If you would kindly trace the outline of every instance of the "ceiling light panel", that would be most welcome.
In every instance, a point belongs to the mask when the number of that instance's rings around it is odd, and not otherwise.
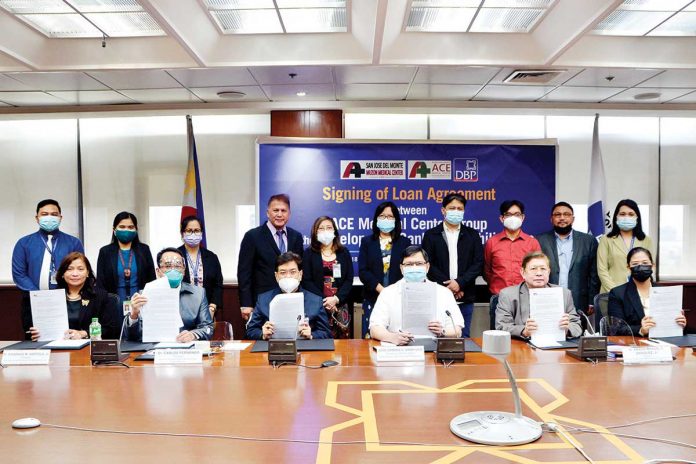
[[[125,12],[123,13],[90,13],[85,15],[88,19],[94,23],[110,37],[131,37],[154,36],[162,36],[166,34],[159,26],[152,16],[145,12]]]
[[[0,5],[9,12],[15,14],[27,14],[36,13],[40,14],[45,13],[70,13],[74,11],[61,0],[0,0]]]
[[[529,32],[536,22],[543,15],[544,9],[508,8],[481,8],[471,27],[470,32],[503,32],[512,33]]]
[[[35,14],[17,15],[18,18],[22,19],[49,37],[54,38],[77,38],[102,37],[102,33],[84,18],[75,12],[74,14]]]
[[[670,18],[648,34],[648,36],[696,36],[696,11],[694,12],[680,12]]]
[[[231,34],[251,34],[274,33],[282,33],[283,31],[275,9],[259,9],[255,10],[219,10],[210,12],[224,33]]]
[[[346,8],[346,0],[275,0],[279,9],[288,8]]]
[[[476,8],[429,8],[413,7],[410,11],[405,30],[410,31],[441,32],[466,32],[477,10]]]
[[[79,11],[83,13],[116,12],[130,12],[145,11],[136,0],[66,0]]]
[[[532,8],[540,8],[544,9],[549,7],[553,2],[555,0],[486,0],[482,6],[485,8]]]
[[[616,9],[629,10],[656,11],[669,11],[674,12],[679,10],[692,1],[693,0],[626,0]]]
[[[612,35],[641,36],[646,34],[670,16],[673,12],[638,11],[622,10],[616,10],[599,23],[592,32],[599,35]]]
[[[301,8],[299,9],[280,9],[280,13],[287,32],[292,33],[325,32],[347,32],[347,16],[345,8]]]
[[[205,6],[210,10],[219,10],[242,9],[273,9],[275,8],[273,0],[204,0]]]
[[[413,0],[412,7],[445,7],[462,8],[466,7],[473,8],[478,8],[481,4],[483,0]]]

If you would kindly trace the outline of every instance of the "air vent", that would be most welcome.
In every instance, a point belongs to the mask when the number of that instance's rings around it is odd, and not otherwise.
[[[504,79],[503,83],[522,84],[547,84],[568,70],[563,69],[551,70],[547,69],[545,70],[516,70]]]

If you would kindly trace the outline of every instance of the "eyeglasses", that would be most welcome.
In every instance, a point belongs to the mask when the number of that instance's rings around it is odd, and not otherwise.
[[[503,218],[514,217],[512,216],[520,218],[524,215],[521,213],[507,213],[507,212],[503,214]]]
[[[172,261],[167,261],[160,263],[160,268],[163,269],[167,270],[174,269],[183,269],[184,265],[183,261],[179,260],[170,260]]]
[[[415,262],[403,263],[401,264],[405,267],[410,267],[425,266],[427,263],[423,261],[419,261]]]
[[[198,234],[202,233],[202,230],[200,229],[186,229],[184,232],[184,234],[189,235],[194,234]]]
[[[282,277],[295,277],[299,274],[299,270],[297,269],[293,269],[291,270],[283,270],[277,271],[278,275]]]
[[[394,220],[395,218],[394,216],[382,215],[381,215],[377,217],[379,218],[377,219],[382,220]]]

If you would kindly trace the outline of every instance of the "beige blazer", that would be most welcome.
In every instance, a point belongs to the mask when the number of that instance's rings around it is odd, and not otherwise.
[[[623,240],[620,235],[609,237],[605,235],[600,238],[597,251],[597,270],[601,283],[600,293],[606,293],[615,287],[626,283],[630,274],[626,261],[628,250]],[[633,246],[647,248],[651,252],[654,263],[656,259],[656,255],[651,238],[647,235],[644,240],[635,240]]]

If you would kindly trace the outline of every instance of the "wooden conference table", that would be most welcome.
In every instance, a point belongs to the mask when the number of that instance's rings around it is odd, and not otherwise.
[[[2,462],[156,462],[431,463],[556,463],[585,462],[584,458],[560,435],[545,432],[538,442],[516,447],[474,446],[450,434],[449,422],[455,415],[472,410],[513,410],[509,386],[502,365],[481,353],[466,353],[466,363],[444,368],[427,353],[425,363],[376,364],[371,356],[370,341],[338,339],[335,352],[304,352],[300,362],[314,366],[329,358],[341,362],[338,367],[311,369],[295,366],[269,367],[266,353],[226,352],[204,360],[202,366],[166,366],[130,360],[131,368],[89,366],[89,350],[52,352],[50,366],[11,366],[0,370],[0,448],[3,452]],[[696,449],[615,435],[619,433],[696,443],[696,417],[678,418],[608,430],[603,427],[667,416],[696,413],[696,359],[691,348],[681,349],[671,365],[625,366],[617,362],[593,364],[573,360],[561,351],[533,350],[523,343],[514,340],[510,361],[522,392],[524,414],[533,419],[559,422],[596,463],[641,463],[648,459],[665,458],[696,460]],[[55,428],[45,424],[112,430],[218,436],[208,437],[115,434]],[[38,417],[44,424],[38,429],[19,431],[11,428],[12,420],[22,417]],[[572,431],[571,426],[607,432],[603,434]]]

